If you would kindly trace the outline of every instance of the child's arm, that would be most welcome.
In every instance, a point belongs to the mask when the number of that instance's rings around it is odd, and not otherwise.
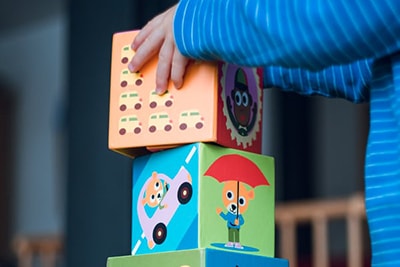
[[[186,56],[206,60],[222,60],[240,65],[261,66],[280,66],[290,68],[301,68],[316,71],[334,65],[341,65],[367,58],[379,58],[393,53],[400,50],[400,6],[398,0],[357,0],[353,1],[343,0],[328,1],[324,0],[317,0],[305,2],[301,0],[247,0],[239,1],[229,0],[225,1],[205,0],[181,0],[176,10],[176,15],[174,21],[174,36],[179,51]]]
[[[335,66],[330,67],[317,72],[308,71],[303,69],[291,69],[279,67],[266,67],[264,70],[264,88],[276,87],[286,91],[290,91],[305,95],[319,95],[329,97],[337,97],[345,99],[355,103],[369,102],[369,89],[371,78],[372,60],[361,60],[351,64]]]
[[[206,60],[221,60],[241,65],[260,66],[278,66],[316,70],[321,70],[329,66],[345,64],[367,58],[378,58],[400,49],[400,9],[397,0],[367,1],[349,1],[345,0],[329,1],[315,1],[312,6],[301,1],[280,1],[249,0],[245,1],[181,0],[178,5],[160,15],[147,24],[132,45],[137,52],[131,63],[131,71],[139,69],[150,56],[158,53],[160,58],[157,74],[156,86],[159,93],[165,91],[170,78],[178,89],[182,84],[182,79],[189,59],[184,56]],[[386,24],[390,21],[390,27]]]

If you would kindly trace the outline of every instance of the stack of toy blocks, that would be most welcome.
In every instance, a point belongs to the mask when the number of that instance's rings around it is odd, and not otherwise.
[[[131,73],[126,66],[134,54],[130,45],[137,31],[114,33],[111,73],[109,136],[109,148],[133,159],[132,224],[132,256],[109,257],[107,267],[139,266],[144,267],[162,266],[169,267],[259,266],[284,267],[289,266],[286,260],[274,258],[274,158],[261,155],[262,77],[259,69],[246,68],[224,63],[203,63],[194,62],[188,67],[183,86],[179,91],[170,85],[167,92],[160,96],[155,93],[155,77],[157,58],[149,62],[138,73]]]

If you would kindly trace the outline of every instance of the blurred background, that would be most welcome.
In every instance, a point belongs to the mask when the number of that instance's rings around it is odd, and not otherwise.
[[[169,0],[110,0],[1,0],[0,5],[0,267],[17,267],[16,243],[22,237],[53,237],[61,242],[63,249],[56,266],[105,266],[107,257],[130,254],[131,178],[131,160],[107,149],[110,62],[112,33],[141,28],[147,21],[176,2]],[[325,199],[348,196],[363,190],[363,169],[365,146],[368,128],[368,104],[355,105],[342,100],[300,96],[271,89],[265,89],[263,153],[276,157],[276,189],[277,203],[314,199]],[[345,252],[345,226],[341,223],[330,225],[331,237],[329,247],[334,257],[341,258]],[[298,257],[310,258],[312,242],[309,227],[305,226],[298,230]]]

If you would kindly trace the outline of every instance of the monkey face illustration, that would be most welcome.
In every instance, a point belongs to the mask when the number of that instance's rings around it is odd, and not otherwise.
[[[259,135],[261,128],[261,122],[262,114],[261,110],[262,104],[262,74],[261,69],[240,66],[229,64],[220,64],[220,70],[221,76],[219,85],[220,87],[220,94],[222,102],[222,112],[226,119],[225,124],[232,141],[239,147],[244,148],[250,147],[256,144],[258,146],[261,139]]]
[[[231,96],[234,101],[233,110],[234,115],[237,120],[238,124],[242,126],[247,126],[249,123],[252,116],[251,111],[251,106],[253,102],[253,100],[250,94],[249,93],[248,88],[242,84],[237,85],[233,91],[232,90]],[[243,88],[238,88],[239,86]]]
[[[233,125],[241,136],[247,136],[248,134],[253,128],[256,122],[257,102],[253,100],[252,94],[250,93],[249,88],[248,82],[246,74],[244,70],[240,68],[238,68],[235,73],[235,78],[232,91],[229,97],[228,95],[226,100],[228,111],[229,117]],[[232,98],[233,103],[230,102]]]

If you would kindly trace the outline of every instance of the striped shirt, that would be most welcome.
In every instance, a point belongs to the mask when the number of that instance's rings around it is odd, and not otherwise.
[[[355,102],[370,102],[370,129],[367,148],[365,172],[365,200],[371,240],[373,266],[400,266],[400,0],[333,0],[180,0],[174,20],[174,36],[179,50],[186,56],[204,60],[221,60],[239,65],[264,67],[265,87],[273,86],[307,95],[317,94],[329,97],[340,97]]]

